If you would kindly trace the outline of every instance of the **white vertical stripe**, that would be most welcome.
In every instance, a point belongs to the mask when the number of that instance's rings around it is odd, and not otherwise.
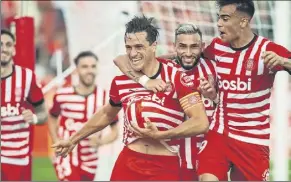
[[[78,147],[80,146],[75,147],[72,151],[72,163],[74,166],[78,166],[79,162],[78,157]]]
[[[219,107],[217,106],[215,109],[212,119],[211,123],[209,127],[210,131],[211,130],[214,128],[216,121],[216,117],[217,111]]]
[[[169,79],[168,66],[163,66],[164,71],[165,75],[165,82],[171,81]]]
[[[262,75],[263,74],[265,65],[264,64],[264,59],[261,58],[263,53],[264,52],[265,52],[267,46],[270,42],[271,41],[266,41],[263,45],[261,49],[260,55],[259,56],[258,71],[258,75]]]
[[[201,68],[201,64],[200,64],[196,67],[198,68],[199,76],[200,77],[205,77],[205,74],[204,76],[203,72]],[[200,80],[200,85],[202,81],[203,80]]]
[[[104,90],[98,87],[97,86],[96,93],[96,107],[95,112],[104,105],[103,103],[105,95],[104,94]]]
[[[94,108],[95,108],[94,104],[95,98],[95,94],[92,94],[88,96],[87,101],[87,113],[86,115],[87,119],[91,118],[91,117],[94,113]]]
[[[16,76],[16,86],[14,91],[12,92],[15,92],[15,101],[18,102],[21,100],[22,90],[22,69],[20,67],[16,66],[15,68]]]
[[[6,81],[5,86],[5,102],[9,102],[11,101],[12,87],[12,78],[11,76],[7,78],[6,77],[5,83]]]
[[[25,87],[25,98],[27,98],[30,90],[32,79],[32,75],[33,77],[32,71],[29,69],[25,69],[26,74]]]
[[[201,58],[200,60],[200,64],[201,62],[202,64],[206,70],[207,74],[212,74],[210,69],[208,65],[207,64],[204,59]]]
[[[263,37],[259,36],[251,52],[249,59],[252,59],[253,60],[256,53],[257,53],[259,45],[260,45],[263,39]],[[251,75],[251,71],[250,70],[246,70],[246,75],[249,76]],[[256,64],[255,62],[254,64]]]
[[[172,83],[175,83],[175,78],[177,73],[177,69],[173,67],[172,72],[171,79]]]
[[[248,49],[243,50],[241,53],[240,53],[236,69],[236,75],[240,75],[241,73],[243,63],[246,52]]]
[[[224,117],[223,102],[224,93],[222,90],[220,93],[220,100],[219,105],[220,109],[219,116],[219,124],[218,133],[221,133],[222,135],[224,128]]]
[[[185,138],[185,156],[187,165],[187,169],[193,169],[192,158],[191,153],[192,155],[191,142],[191,138]]]
[[[130,108],[131,118],[131,120],[132,118],[131,123],[136,125],[137,127],[138,125],[136,115],[135,103],[134,103],[132,104],[131,104]],[[130,125],[130,120],[129,123]]]

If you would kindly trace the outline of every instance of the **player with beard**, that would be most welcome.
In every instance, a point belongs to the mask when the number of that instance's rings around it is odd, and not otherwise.
[[[153,78],[160,78],[165,81],[168,85],[167,91],[163,92],[154,93],[145,89],[139,84],[135,82],[125,75],[116,76],[112,82],[110,93],[110,103],[104,107],[91,118],[82,129],[68,140],[58,142],[53,145],[60,155],[66,156],[81,139],[95,132],[100,130],[109,124],[111,119],[123,108],[125,112],[125,118],[123,139],[125,146],[119,155],[112,173],[111,180],[167,180],[165,181],[179,180],[179,167],[180,169],[178,154],[181,141],[178,139],[205,133],[208,129],[208,120],[206,114],[198,89],[199,83],[187,75],[179,71],[176,67],[171,67],[158,61],[155,55],[158,32],[157,28],[152,25],[153,18],[143,17],[134,17],[131,21],[126,24],[126,32],[124,36],[126,51],[130,59],[130,64],[133,70],[140,70],[146,75]],[[148,126],[152,127],[154,133],[158,132],[155,139],[146,138],[142,135],[133,131],[134,129],[143,128],[148,131]],[[185,122],[185,113],[189,118]],[[169,140],[166,138],[173,138]]]
[[[202,34],[199,28],[192,24],[180,24],[175,31],[175,41],[174,45],[177,56],[172,60],[158,59],[166,64],[170,66],[178,67],[180,70],[185,72],[188,76],[192,77],[197,80],[201,78],[205,78],[211,80],[211,84],[205,85],[202,79],[201,81],[202,85],[201,91],[208,90],[212,90],[212,94],[206,96],[211,97],[214,101],[217,94],[216,95],[215,89],[216,75],[215,66],[215,62],[206,59],[201,56],[201,53],[203,49],[205,44],[202,40]],[[181,166],[181,180],[192,181],[192,180],[197,181],[198,177],[195,166],[196,165],[198,150],[203,140],[203,135],[193,137],[185,138],[180,148]],[[127,55],[122,55],[114,59],[115,64],[125,73],[131,73],[130,77],[131,76],[137,77],[142,73],[137,73],[133,70],[129,68],[129,70],[124,70],[123,67],[125,63],[130,61]],[[202,98],[208,118],[210,119],[213,113],[215,107],[215,103],[210,99],[203,97]]]
[[[31,181],[32,159],[31,153],[32,149],[32,124],[43,124],[47,119],[47,115],[44,102],[43,94],[36,81],[36,77],[32,70],[18,66],[13,64],[13,57],[16,53],[15,46],[15,37],[9,30],[1,29],[1,181]],[[33,105],[35,115],[31,109]]]
[[[62,139],[67,139],[79,130],[89,118],[104,105],[107,99],[105,90],[96,86],[96,79],[98,58],[95,54],[89,51],[85,51],[78,54],[76,58],[75,57],[76,70],[79,77],[79,83],[75,86],[64,87],[57,90],[53,100],[53,104],[50,110],[50,118],[48,124],[50,133],[53,143],[55,143]],[[54,165],[58,178],[62,181],[66,180],[71,181],[93,181],[96,172],[98,155],[97,151],[99,146],[113,142],[118,137],[118,130],[116,122],[111,122],[111,134],[102,137],[100,133],[95,134],[79,143],[68,157],[64,158],[60,156],[54,158]]]

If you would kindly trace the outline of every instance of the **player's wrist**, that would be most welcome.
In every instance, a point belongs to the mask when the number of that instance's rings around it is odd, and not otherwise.
[[[216,104],[218,104],[219,100],[219,95],[217,93],[216,96],[211,100]]]
[[[151,79],[145,75],[144,75],[140,77],[138,81],[138,83],[139,83],[144,87],[145,87],[147,82]]]

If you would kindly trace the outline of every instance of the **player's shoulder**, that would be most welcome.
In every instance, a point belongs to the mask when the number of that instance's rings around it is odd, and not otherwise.
[[[203,57],[200,57],[199,61],[200,65],[203,64],[201,65],[206,65],[212,67],[216,65],[216,62],[215,61],[208,58],[201,56]]]
[[[56,95],[70,94],[74,93],[74,87],[72,86],[68,86],[64,87],[59,87],[56,91]]]
[[[114,84],[118,86],[120,85],[135,84],[136,84],[136,82],[127,76],[123,74],[121,75],[115,76],[112,81],[112,84]]]
[[[161,58],[157,58],[158,61],[162,63],[168,65],[166,66],[179,67],[181,66],[175,62],[177,61],[168,59]]]
[[[220,37],[216,37],[212,39],[211,44],[213,44],[213,46],[216,44],[225,46],[229,46],[229,44],[225,42],[224,43]]]

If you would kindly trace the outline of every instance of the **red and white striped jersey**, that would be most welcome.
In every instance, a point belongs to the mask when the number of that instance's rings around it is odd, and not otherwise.
[[[160,67],[158,72],[152,79],[158,78],[164,80],[168,86],[166,90],[167,91],[155,93],[147,90],[140,85],[124,75],[115,77],[112,82],[110,92],[110,103],[114,106],[122,106],[125,112],[125,120],[123,137],[123,141],[126,145],[138,139],[130,129],[130,124],[135,124],[140,127],[144,127],[144,118],[147,117],[161,130],[167,130],[178,126],[184,121],[185,115],[180,105],[179,101],[186,99],[185,104],[190,102],[194,103],[200,101],[197,99],[201,96],[196,96],[198,84],[194,83],[194,79],[179,71],[176,67],[167,66],[166,64],[160,63]],[[179,140],[169,140],[160,142],[168,149],[173,152],[177,152],[181,141]],[[164,60],[157,59],[161,62]]]
[[[204,139],[204,135],[202,134],[197,136],[186,138],[185,138],[180,149],[181,164],[182,168],[194,169],[193,168],[196,163],[197,157],[197,155],[201,144]],[[215,69],[216,63],[213,61],[202,58],[200,58],[200,59],[196,66],[192,69],[185,72],[188,76],[193,76],[194,74],[194,78],[198,79],[199,77],[203,77],[209,80],[213,84],[215,84],[217,79],[216,76],[216,71]],[[211,121],[211,118],[213,114],[215,108],[215,104],[210,99],[202,97],[202,98],[209,121]]]
[[[31,105],[36,106],[42,104],[44,100],[42,91],[36,82],[36,78],[34,73],[29,69],[14,65],[12,74],[4,78],[1,78],[1,163],[25,166],[30,164],[31,160],[32,140],[31,125],[24,121],[21,112],[21,108],[32,109]]]
[[[107,99],[106,96],[106,91],[96,86],[95,90],[90,94],[85,96],[78,94],[73,86],[59,88],[54,96],[53,100],[53,104],[50,110],[50,114],[55,117],[59,117],[58,136],[63,139],[67,139],[76,132],[80,130],[83,126],[87,120],[91,118],[93,114],[105,104]],[[71,163],[74,166],[79,166],[81,169],[90,173],[96,173],[98,155],[97,157],[97,150],[89,146],[89,140],[88,138],[81,141],[75,148],[67,158],[57,157],[57,164],[61,164],[67,163],[69,168]]]
[[[248,143],[269,146],[270,130],[269,116],[271,88],[272,88],[275,75],[277,71],[283,70],[283,67],[278,66],[271,70],[266,67],[262,58],[263,51],[272,51],[283,57],[288,57],[288,50],[283,47],[278,45],[263,37],[259,36],[255,36],[253,40],[249,44],[242,48],[238,49],[232,48],[229,44],[222,42],[220,38],[215,38],[212,42],[206,49],[204,53],[207,58],[216,60],[216,69],[219,82],[219,103],[216,108],[214,114],[210,127],[210,129],[240,141]]]

